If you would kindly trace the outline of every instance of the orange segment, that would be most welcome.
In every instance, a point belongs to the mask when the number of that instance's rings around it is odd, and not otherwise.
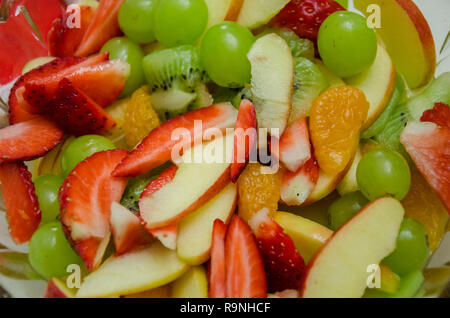
[[[313,143],[317,160],[321,169],[330,174],[336,174],[344,170],[355,154],[358,146],[360,129],[367,116],[369,104],[364,94],[360,89],[350,86],[342,86],[329,89],[319,96],[313,103],[310,113],[310,127],[312,143]]]
[[[411,187],[409,192],[402,202],[405,210],[405,217],[414,219],[424,224],[427,231],[430,250],[433,251],[437,248],[441,239],[446,232],[446,228],[449,217],[447,211],[438,197],[418,170],[412,167],[411,172]]]
[[[265,174],[260,170],[265,167],[258,163],[250,163],[244,170],[237,181],[239,197],[238,202],[238,208],[239,216],[246,221],[249,221],[253,216],[263,208],[268,208],[270,216],[273,216],[276,212],[278,208],[278,202],[280,199],[281,179],[280,172],[273,174]]]

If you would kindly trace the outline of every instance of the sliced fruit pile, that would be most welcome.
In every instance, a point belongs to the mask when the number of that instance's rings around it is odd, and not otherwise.
[[[29,255],[0,254],[0,273],[15,277],[48,279],[45,297],[176,297],[246,298],[287,297],[414,297],[423,281],[423,268],[444,235],[450,210],[450,115],[449,72],[431,80],[436,65],[433,39],[427,23],[416,6],[406,1],[376,1],[399,26],[386,23],[382,28],[370,28],[365,18],[332,0],[184,0],[119,0],[83,1],[67,7],[53,0],[38,9],[35,1],[15,1],[0,26],[1,85],[9,82],[8,113],[9,126],[0,129],[0,183],[11,237],[16,244],[29,243]],[[78,289],[68,288],[63,278],[74,264],[82,267],[82,284]],[[426,86],[421,92],[408,99],[409,90]],[[364,13],[369,3],[361,0],[355,5]],[[22,52],[14,61],[10,52]],[[25,270],[18,274],[17,263]]]

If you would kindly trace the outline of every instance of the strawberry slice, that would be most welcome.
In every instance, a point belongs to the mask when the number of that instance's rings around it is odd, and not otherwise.
[[[292,172],[296,172],[302,166],[312,157],[311,149],[311,145],[309,137],[309,132],[306,117],[303,117],[286,128],[281,137],[279,145],[280,156],[280,160],[287,169]]]
[[[70,134],[77,135],[93,134],[102,132],[113,128],[116,124],[115,122],[105,110],[97,104],[80,90],[73,86],[71,82],[65,77],[59,84],[57,94],[53,100],[47,106],[47,113],[53,121]]]
[[[423,122],[433,122],[439,126],[445,128],[450,129],[450,109],[449,105],[442,103],[435,103],[434,107],[431,109],[425,111],[422,116],[420,120]]]
[[[226,298],[226,277],[225,254],[225,239],[227,230],[227,226],[224,222],[219,219],[216,219],[213,226],[212,238],[211,253],[210,265],[209,272],[209,298]]]
[[[111,231],[113,236],[116,255],[121,255],[126,253],[138,246],[146,244],[151,241],[151,237],[141,224],[139,217],[134,214],[126,208],[114,201],[111,206],[111,218],[110,216]]]
[[[173,118],[154,129],[150,133],[138,146],[135,150],[131,152],[115,170],[113,174],[117,176],[137,176],[163,164],[171,159],[172,149],[176,146],[180,146],[180,149],[194,143],[197,138],[202,138],[203,132],[208,129],[213,128],[224,130],[232,127],[236,124],[237,113],[234,107],[228,103],[223,103],[195,110]],[[172,132],[182,129],[187,135],[172,136]],[[194,128],[201,123],[201,134],[194,133]]]
[[[100,152],[95,154],[78,164],[67,177],[62,185],[58,198],[61,209],[61,220],[67,237],[75,249],[84,261],[88,269],[93,270],[99,266],[110,238],[110,218],[111,206],[113,202],[119,202],[127,183],[127,179],[111,176],[112,169],[126,156],[127,151],[118,149]]]
[[[0,164],[0,180],[3,198],[11,236],[15,243],[20,244],[28,242],[40,223],[41,219],[41,213],[39,209],[39,205],[32,180],[32,176],[23,162],[17,162],[13,163],[4,163]]]
[[[309,39],[313,41],[317,41],[318,32],[321,25],[328,16],[337,11],[341,11],[346,10],[340,4],[333,0],[292,0],[271,20],[270,25],[284,28],[288,28],[295,32],[300,37]]]
[[[19,160],[24,161],[33,159],[44,155],[58,144],[59,144],[63,137],[64,133],[52,122],[42,117],[38,117],[31,120],[0,129],[0,162],[10,162]]]
[[[295,172],[292,172],[287,170],[283,172],[281,191],[281,199],[285,204],[293,206],[299,206],[305,202],[313,191],[318,181],[319,175],[319,167],[314,156],[312,156],[306,163]]]
[[[401,134],[400,140],[411,157],[419,170],[438,195],[450,214],[450,147],[450,129],[443,126],[439,128],[435,123],[427,122],[422,123],[414,122],[409,122]]]
[[[68,27],[68,19],[73,12],[65,12],[61,18],[54,20],[52,27],[48,35],[48,40],[49,52],[51,56],[61,57],[72,56],[80,44],[94,15],[95,9],[90,6],[81,6],[80,7],[80,28]]]
[[[265,270],[267,275],[268,291],[273,293],[283,291],[287,289],[298,289],[305,270],[305,264],[303,259],[296,248],[293,241],[273,219],[269,217],[267,209],[263,209],[253,216],[249,223],[256,237],[260,251],[264,260]]]
[[[227,289],[226,293],[228,298],[263,298],[267,297],[267,285],[263,259],[259,250],[254,236],[250,228],[239,216],[235,215],[230,223],[225,243],[225,259],[226,267]]]
[[[6,22],[0,23],[0,41],[1,45],[0,50],[0,85],[8,83],[21,74],[23,68],[27,62],[35,58],[48,55],[47,49],[35,34],[33,30],[24,17],[23,13],[21,13],[16,16],[11,15]]]
[[[78,56],[86,56],[98,52],[108,40],[121,34],[121,32],[118,21],[118,12],[124,0],[101,0],[99,5],[88,27],[78,48],[74,54]]]
[[[234,148],[233,161],[230,168],[232,181],[236,182],[239,176],[249,159],[251,153],[255,153],[257,141],[257,122],[255,108],[253,104],[248,100],[243,99],[240,105],[235,129],[234,142]]]

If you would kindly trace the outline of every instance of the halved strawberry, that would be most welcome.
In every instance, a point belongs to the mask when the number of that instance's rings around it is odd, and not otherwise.
[[[267,285],[266,276],[263,259],[259,250],[254,236],[250,228],[239,216],[235,215],[230,223],[227,234],[225,244],[226,279],[227,289],[226,293],[228,298],[263,298],[267,297]]]
[[[281,137],[279,146],[280,154],[280,160],[287,169],[292,172],[296,172],[302,166],[312,157],[311,149],[311,145],[309,137],[309,132],[306,117],[303,117],[286,128]]]
[[[244,99],[241,103],[239,109],[236,123],[234,139],[234,148],[233,161],[230,168],[232,182],[236,182],[239,176],[249,159],[251,153],[255,153],[257,142],[257,122],[255,108],[253,104],[248,100]]]
[[[237,117],[237,113],[234,107],[228,103],[223,103],[195,110],[173,118],[154,129],[150,133],[118,166],[115,170],[113,174],[117,176],[137,176],[163,164],[171,159],[172,149],[176,146],[186,146],[195,142],[196,137],[202,138],[203,132],[210,128],[223,129],[234,127]],[[182,129],[189,135],[177,136],[171,134],[178,129]],[[194,134],[194,128],[201,122],[201,135]]]
[[[118,12],[124,0],[101,0],[99,5],[91,21],[75,54],[78,56],[87,56],[99,51],[106,42],[110,39],[121,34],[121,32],[118,21]]]
[[[268,287],[268,292],[276,292],[283,291],[287,289],[291,289],[298,290],[303,275],[305,270],[305,264],[303,259],[295,246],[293,241],[273,219],[269,217],[267,209],[262,209],[250,219],[249,224],[252,229],[255,236],[264,261]]]
[[[156,229],[148,229],[149,233],[153,235],[156,238],[167,248],[172,250],[176,250],[176,245],[178,230],[178,222],[174,222],[174,223],[165,227]]]
[[[288,28],[295,32],[300,37],[309,39],[313,41],[317,40],[318,31],[322,23],[328,16],[337,11],[341,11],[346,10],[340,4],[333,0],[291,0],[272,20],[269,24],[274,26]]]
[[[31,181],[32,176],[23,162],[17,162],[13,163],[4,163],[0,164],[0,180],[3,198],[11,236],[15,243],[20,244],[27,242],[38,227],[41,220],[41,214],[33,182]]]
[[[70,134],[75,135],[81,135],[99,133],[106,130],[112,129],[116,124],[108,113],[80,90],[72,85],[68,79],[64,78],[59,84],[57,93],[54,99],[47,105],[46,110],[47,115],[62,128]]]
[[[450,129],[450,106],[446,104],[442,103],[435,103],[434,107],[431,109],[425,111],[422,116],[421,119],[422,122],[433,122],[439,126]]]
[[[32,106],[31,112],[40,112],[47,103],[56,96],[58,86],[62,79],[66,78],[72,82],[75,87],[82,91],[94,101],[102,107],[108,106],[119,97],[124,87],[129,74],[130,69],[129,64],[120,60],[107,61],[108,57],[108,53],[104,53],[85,60],[75,65],[63,69],[59,72],[51,74],[47,76],[36,77],[29,79],[24,83],[26,88],[24,95],[25,100]]]
[[[118,163],[125,157],[127,152],[121,149],[100,152],[95,154],[78,164],[67,177],[62,185],[58,198],[61,210],[61,220],[67,237],[90,270],[97,268],[101,261],[110,238],[110,221],[111,203],[120,201],[128,179],[111,176],[111,172]]]
[[[58,144],[62,140],[64,133],[57,125],[47,119],[40,117],[33,118],[34,119],[0,129],[0,162],[6,162],[30,160],[44,155]]]
[[[117,255],[125,254],[138,246],[146,244],[151,241],[151,237],[141,224],[139,217],[123,206],[116,202],[113,202],[111,206],[111,211],[110,224],[114,242],[115,250]]]
[[[94,15],[95,10],[93,7],[81,5],[80,8],[80,27],[68,27],[68,19],[69,17],[68,12],[64,13],[62,17],[54,20],[53,25],[48,35],[49,55],[58,57],[73,56],[76,50],[80,44],[85,33]]]
[[[224,222],[219,219],[216,219],[213,226],[210,265],[209,270],[209,298],[226,298],[226,276],[225,253],[225,241],[227,230],[227,226]]]
[[[406,150],[413,160],[419,170],[441,199],[450,215],[450,133],[450,129],[446,127],[449,119],[444,119],[443,127],[438,127],[435,123],[427,122],[420,123],[416,122],[409,122],[402,133],[400,139]]]
[[[316,160],[313,155],[306,163],[295,172],[293,172],[286,170],[283,172],[281,192],[281,199],[285,204],[293,206],[299,206],[305,202],[316,186],[319,176],[319,168]]]

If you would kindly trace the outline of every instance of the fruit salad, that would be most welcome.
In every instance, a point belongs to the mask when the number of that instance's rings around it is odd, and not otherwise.
[[[0,228],[0,277],[46,282],[41,295],[48,298],[122,297],[127,298],[357,298],[362,297],[397,298],[425,296],[424,269],[448,229],[450,199],[450,71],[434,76],[437,63],[435,44],[428,22],[412,0],[86,0],[75,1],[43,0],[2,0],[0,6],[0,78],[1,90],[0,151],[1,217],[8,225]],[[438,281],[445,285],[448,274]]]

